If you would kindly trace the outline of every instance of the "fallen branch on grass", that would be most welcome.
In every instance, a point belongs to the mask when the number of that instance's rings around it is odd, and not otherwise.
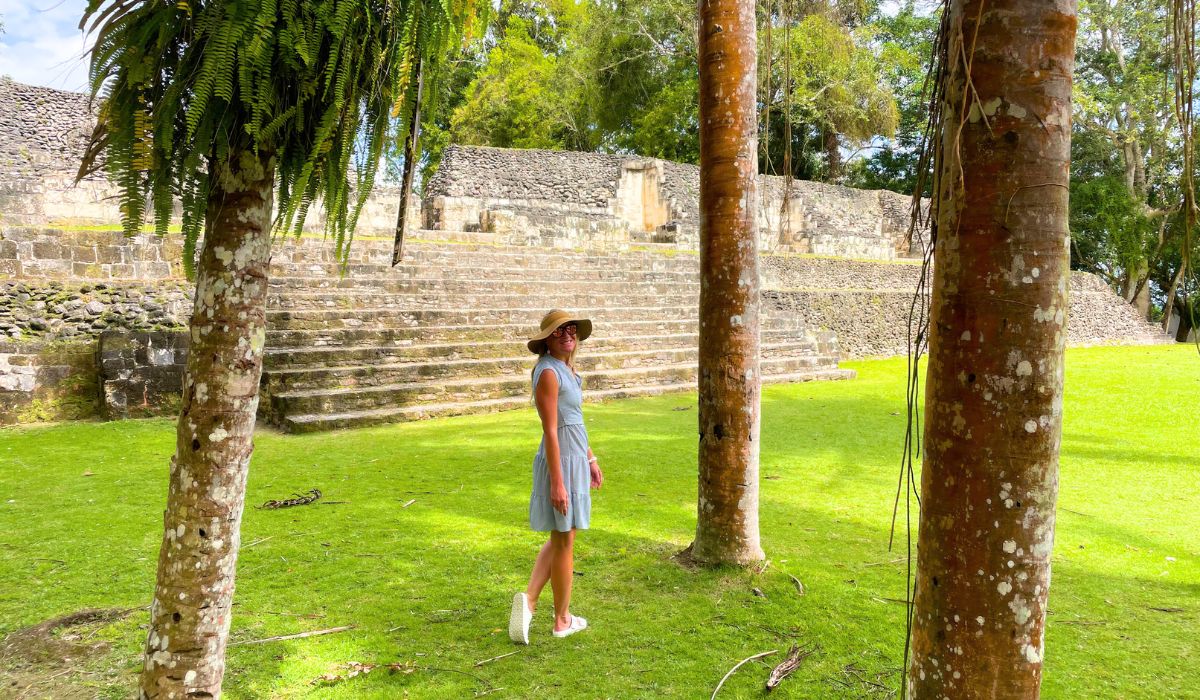
[[[787,658],[773,669],[766,682],[766,690],[770,691],[776,688],[785,678],[793,673],[802,663],[807,658],[815,652],[815,648],[806,648],[802,649],[797,645],[793,645],[789,653]]]
[[[743,665],[751,661],[778,653],[778,650],[772,650],[764,652],[745,658],[728,671],[715,688],[709,700],[715,699],[720,689],[726,680]]]
[[[277,509],[310,504],[320,499],[322,496],[321,490],[313,488],[304,494],[293,494],[293,498],[278,500],[269,500],[260,506],[259,509]]]
[[[479,667],[485,664],[514,655],[518,653],[518,651],[514,651],[505,654],[490,658],[479,661],[474,664],[475,667]]]
[[[802,596],[805,594],[805,589],[801,581],[795,576],[789,573],[787,574],[793,583],[796,589],[798,594]]]
[[[355,628],[355,625],[344,626],[295,634],[270,637],[261,639],[236,642],[231,643],[229,646],[253,645],[271,642],[305,638],[330,634],[351,630]]]

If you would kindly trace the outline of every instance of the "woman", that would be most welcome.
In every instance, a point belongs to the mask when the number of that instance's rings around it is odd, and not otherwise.
[[[530,623],[539,596],[548,581],[552,586],[555,615],[552,636],[562,638],[585,629],[588,621],[569,612],[573,573],[573,544],[576,529],[588,529],[591,507],[589,487],[600,488],[603,478],[598,462],[589,447],[581,411],[582,385],[572,363],[579,343],[590,335],[593,326],[589,320],[575,318],[567,311],[553,310],[542,319],[539,333],[528,340],[527,347],[539,357],[531,376],[535,403],[542,423],[543,437],[533,463],[533,486],[529,509],[530,526],[537,531],[550,531],[549,539],[538,553],[526,591],[515,594],[510,617],[509,635],[515,643],[528,644]]]

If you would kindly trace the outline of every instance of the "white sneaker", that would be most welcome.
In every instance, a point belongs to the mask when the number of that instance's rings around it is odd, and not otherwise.
[[[572,615],[571,624],[563,630],[554,630],[552,633],[554,637],[559,638],[566,637],[583,630],[587,628],[588,624],[585,618]]]
[[[529,609],[525,592],[519,592],[514,595],[510,616],[509,631],[510,639],[516,643],[529,645],[529,630],[532,618],[532,613]]]

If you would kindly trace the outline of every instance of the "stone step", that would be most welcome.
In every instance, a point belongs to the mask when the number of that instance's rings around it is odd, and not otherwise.
[[[345,328],[377,328],[420,327],[427,330],[435,326],[467,326],[501,324],[523,324],[533,329],[547,310],[543,306],[486,308],[468,307],[457,309],[417,308],[364,308],[349,310],[337,309],[267,310],[268,327],[274,330]],[[695,305],[673,306],[616,306],[605,308],[580,308],[573,310],[581,316],[592,319],[594,326],[602,326],[606,323],[647,319],[686,320],[697,314]]]
[[[527,338],[536,326],[535,318],[521,323],[465,324],[457,326],[414,326],[387,328],[368,327],[299,329],[284,329],[269,327],[267,334],[267,347],[273,349],[297,348],[345,347],[366,345],[403,347],[411,345],[508,341],[520,341]],[[695,335],[698,331],[698,321],[694,319],[669,319],[655,317],[630,321],[606,321],[594,330],[593,339],[686,333]],[[805,331],[803,320],[791,317],[769,317],[764,320],[763,331]]]
[[[439,359],[419,361],[383,362],[375,361],[352,365],[316,366],[272,369],[264,372],[263,387],[269,394],[286,393],[324,389],[391,385],[458,377],[473,377],[478,378],[519,375],[531,370],[535,359],[527,350],[524,354],[494,358]],[[577,358],[579,372],[599,373],[625,369],[660,367],[698,363],[698,349],[694,346],[687,346],[586,353]],[[762,355],[771,359],[798,358],[805,360],[805,368],[836,367],[836,358],[817,354],[815,341],[805,343],[764,345],[761,349]]]
[[[389,276],[357,277],[301,277],[293,276],[273,277],[270,281],[270,294],[280,295],[296,292],[337,291],[406,294],[445,294],[450,295],[502,293],[515,294],[544,294],[548,292],[570,295],[586,292],[610,295],[609,299],[626,295],[685,293],[699,295],[699,282],[641,282],[624,280],[615,275],[609,279],[584,281],[559,277],[539,277],[522,280],[495,280],[485,279],[463,280],[422,277],[410,278]]]
[[[699,271],[632,270],[615,267],[586,267],[566,266],[561,269],[531,269],[474,265],[444,266],[422,266],[403,264],[394,267],[375,264],[351,264],[344,267],[335,263],[312,262],[299,264],[273,263],[270,273],[272,277],[310,277],[351,278],[362,277],[427,278],[469,280],[535,280],[541,277],[553,279],[563,278],[581,281],[597,281],[619,279],[634,282],[664,282],[699,283]]]
[[[597,308],[614,299],[612,294],[585,292],[567,294],[555,289],[542,288],[536,294],[524,293],[484,292],[455,294],[436,292],[399,294],[386,292],[341,290],[325,292],[306,292],[290,291],[268,296],[267,304],[270,311],[299,310],[331,310],[436,308],[445,309],[482,307],[487,308],[539,308],[547,310],[555,307],[572,308]],[[678,307],[698,304],[698,293],[680,293],[622,294],[619,299],[623,305],[637,307]]]
[[[297,433],[356,428],[437,417],[497,412],[506,410],[523,409],[531,411],[531,425],[538,424],[528,393],[484,400],[440,402],[352,411],[290,415],[280,420],[279,425],[287,431]],[[696,391],[694,380],[674,383],[584,392],[588,403],[615,399],[657,395],[667,393]],[[854,370],[822,369],[818,370],[763,376],[764,383],[794,382],[852,379],[855,375]]]
[[[410,241],[405,246],[402,264],[425,265],[456,265],[537,269],[580,267],[612,267],[620,269],[646,269],[698,271],[699,261],[697,254],[675,253],[671,247],[651,246],[645,250],[627,251],[596,251],[482,244],[468,245]],[[338,263],[333,246],[322,245],[304,239],[300,244],[290,243],[276,248],[272,257],[274,262],[283,264],[306,263]],[[353,264],[391,265],[392,243],[388,241],[356,239],[351,246],[349,260]]]
[[[447,380],[410,382],[373,386],[273,393],[269,398],[269,417],[277,424],[290,415],[337,413],[413,405],[422,403],[469,402],[519,395],[528,397],[530,379],[527,373],[497,377],[462,377]],[[697,370],[695,362],[669,365],[582,373],[586,392],[636,388],[646,386],[694,382]],[[763,376],[774,374],[794,374],[820,369],[833,369],[815,357],[766,358],[760,363]]]
[[[451,342],[439,344],[330,346],[314,347],[267,347],[263,366],[268,370],[320,366],[341,366],[374,363],[382,364],[444,359],[480,359],[529,356],[523,339],[477,342]],[[695,348],[698,344],[698,335],[694,333],[680,333],[618,337],[594,337],[584,342],[580,355],[596,353],[683,347]],[[761,330],[760,340],[763,344],[788,345],[800,351],[806,349],[823,354],[831,354],[821,350],[820,334],[812,335],[798,330]]]

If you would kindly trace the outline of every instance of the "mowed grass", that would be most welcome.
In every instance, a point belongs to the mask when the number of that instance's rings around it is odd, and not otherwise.
[[[234,642],[349,625],[356,629],[326,636],[229,648],[227,698],[376,698],[541,697],[594,698],[707,697],[725,672],[746,656],[799,643],[819,648],[774,694],[786,698],[886,697],[897,687],[904,640],[903,522],[897,550],[886,549],[904,427],[903,359],[846,363],[861,373],[855,381],[767,387],[763,394],[761,530],[770,565],[763,571],[683,569],[670,558],[690,543],[695,527],[695,395],[676,395],[587,406],[590,436],[607,475],[604,489],[594,494],[594,528],[578,536],[574,611],[590,620],[592,629],[565,640],[551,639],[548,589],[527,647],[514,647],[506,637],[510,595],[523,588],[541,536],[526,526],[530,463],[540,432],[534,409],[302,437],[260,431],[248,484],[249,505],[319,487],[323,503],[283,510],[246,509],[232,632]],[[1194,347],[1076,349],[1069,351],[1059,504],[1043,696],[1049,698],[1200,698],[1200,485],[1196,451],[1200,361]],[[0,430],[0,635],[84,608],[142,608],[152,592],[174,425],[169,420],[149,420]],[[71,663],[0,656],[0,697],[129,697],[135,684],[147,613],[138,609],[125,620],[73,632],[79,644],[108,643]],[[725,684],[720,697],[757,698],[774,657],[744,666]],[[407,664],[410,672],[377,671],[332,685],[314,686],[312,680],[349,662]],[[477,667],[477,661],[518,652]]]

